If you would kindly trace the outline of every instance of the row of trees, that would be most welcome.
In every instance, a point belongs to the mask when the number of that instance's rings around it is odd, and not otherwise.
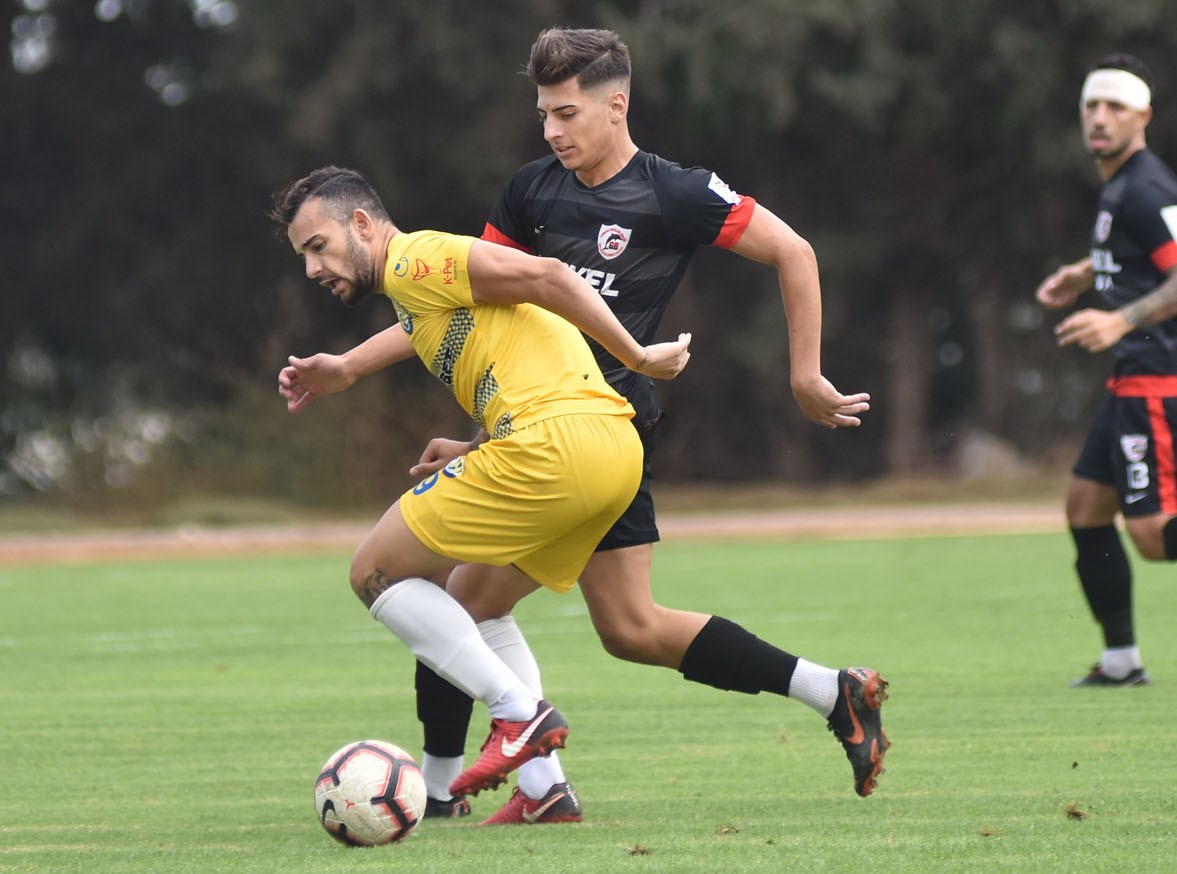
[[[81,496],[237,490],[319,501],[377,499],[404,485],[406,468],[428,435],[467,428],[449,397],[414,364],[402,365],[290,421],[273,391],[285,355],[344,349],[394,318],[386,305],[345,312],[310,285],[264,215],[269,193],[317,164],[355,165],[374,181],[403,228],[431,226],[477,234],[502,184],[517,165],[546,151],[533,116],[534,92],[520,72],[535,34],[550,25],[610,27],[622,33],[635,57],[631,126],[639,145],[683,163],[708,166],[779,214],[815,244],[824,274],[827,375],[845,391],[871,391],[875,406],[862,430],[831,434],[806,423],[789,399],[784,318],[772,272],[723,253],[701,251],[663,328],[695,332],[693,365],[663,392],[671,414],[662,477],[823,482],[951,469],[971,435],[994,436],[1029,460],[1042,460],[1072,440],[1098,395],[1108,360],[1056,349],[1031,293],[1046,271],[1084,253],[1098,182],[1077,133],[1078,90],[1087,64],[1106,51],[1128,50],[1150,61],[1160,77],[1150,143],[1177,160],[1177,100],[1171,87],[1177,32],[1164,26],[1164,0],[983,0],[961,5],[929,0],[799,0],[467,3],[147,0],[16,0],[11,31],[11,70],[0,78],[5,288],[0,300],[0,491],[16,498],[35,489]]]

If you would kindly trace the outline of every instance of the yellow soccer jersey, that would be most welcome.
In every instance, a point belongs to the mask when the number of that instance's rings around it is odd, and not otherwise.
[[[575,326],[536,305],[526,304],[511,306],[481,305],[474,303],[466,263],[475,238],[428,230],[397,234],[389,243],[383,287],[417,355],[453,392],[460,406],[493,438],[502,438],[525,426],[554,416],[585,413],[633,417],[633,409],[604,379],[583,336]]]

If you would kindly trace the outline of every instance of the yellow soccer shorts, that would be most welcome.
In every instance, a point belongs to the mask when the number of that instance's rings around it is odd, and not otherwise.
[[[639,436],[627,416],[575,414],[554,417],[531,425],[505,438],[489,441],[430,476],[400,497],[399,505],[406,525],[428,549],[462,563],[479,563],[497,566],[514,565],[538,583],[563,594],[571,589],[600,540],[633,499],[641,479],[642,449]]]

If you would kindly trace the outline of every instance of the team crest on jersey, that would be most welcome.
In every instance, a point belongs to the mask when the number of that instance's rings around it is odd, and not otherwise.
[[[449,462],[442,471],[444,475],[450,478],[455,478],[461,476],[464,471],[464,456],[459,456]]]
[[[1113,221],[1111,213],[1106,210],[1100,210],[1095,221],[1094,235],[1095,241],[1101,243],[1106,242],[1110,235]]]
[[[597,241],[598,251],[602,258],[609,260],[615,259],[624,252],[630,240],[632,229],[624,228],[614,224],[608,225],[603,224],[600,228]]]
[[[1142,461],[1146,456],[1148,448],[1148,439],[1147,435],[1139,434],[1131,434],[1127,435],[1122,435],[1120,439],[1122,452],[1128,461],[1134,463]]]

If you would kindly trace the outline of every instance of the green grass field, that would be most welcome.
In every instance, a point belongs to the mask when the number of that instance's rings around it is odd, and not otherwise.
[[[0,568],[0,872],[441,872],[866,872],[1169,872],[1177,866],[1177,767],[1169,741],[1177,713],[1177,595],[1171,566],[1137,564],[1140,630],[1154,686],[1129,690],[1070,690],[1066,683],[1097,657],[1099,641],[1071,576],[1069,542],[1059,535],[829,542],[665,543],[656,550],[655,591],[663,603],[722,614],[791,651],[828,665],[870,664],[893,683],[884,719],[894,743],[879,790],[870,800],[856,798],[843,751],[808,707],[772,696],[743,696],[686,683],[674,672],[613,661],[599,648],[578,595],[536,594],[518,613],[545,670],[546,690],[573,725],[563,762],[585,805],[586,823],[571,826],[480,829],[473,824],[507,799],[506,789],[477,797],[471,819],[422,826],[404,845],[356,851],[335,844],[318,825],[312,806],[312,780],[325,757],[348,740],[379,736],[420,752],[409,655],[352,597],[345,582],[348,556]],[[470,750],[483,740],[485,711],[479,705]]]

